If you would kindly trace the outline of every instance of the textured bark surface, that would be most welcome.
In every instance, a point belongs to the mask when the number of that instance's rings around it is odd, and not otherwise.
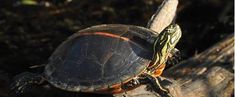
[[[183,62],[182,62],[178,65],[166,71],[165,72],[164,76],[174,79],[178,82],[181,87],[182,91],[182,94],[186,96],[187,97],[231,97],[234,87],[233,82],[234,78],[233,75],[234,69],[233,71],[234,57],[234,35],[230,35],[229,37],[224,40],[218,43],[214,46],[203,52]]]
[[[148,23],[147,28],[149,28],[153,30],[158,33],[162,32],[162,30],[172,23],[172,22],[174,19],[176,15],[176,12],[178,4],[179,1],[177,0],[164,0],[160,6],[159,7],[155,14],[151,17],[151,19]]]
[[[164,72],[163,76],[169,79],[170,79],[174,80],[172,84],[166,86],[163,82],[162,84],[163,86],[169,88],[171,94],[175,97],[231,97],[233,93],[234,85],[233,69],[234,55],[234,39],[233,35],[230,35],[224,40],[218,43],[212,47],[205,51],[189,59],[184,61],[177,65],[165,71]],[[128,93],[124,94],[116,95],[116,97],[121,97],[125,95],[125,97],[156,97],[156,93],[149,91],[146,90],[145,86],[141,86],[135,90],[127,92]]]

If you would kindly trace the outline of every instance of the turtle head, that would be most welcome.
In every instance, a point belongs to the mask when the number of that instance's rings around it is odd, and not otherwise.
[[[163,32],[161,32],[154,43],[153,50],[154,50],[154,54],[151,67],[155,67],[160,65],[161,64],[165,63],[170,52],[174,49],[180,38],[182,33],[181,34],[181,30],[179,26],[180,25],[175,24],[171,24],[173,25],[170,25],[163,30]]]

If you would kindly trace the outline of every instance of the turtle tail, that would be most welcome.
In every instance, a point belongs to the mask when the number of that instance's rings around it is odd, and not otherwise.
[[[25,93],[27,93],[33,85],[38,85],[43,83],[44,81],[43,77],[39,74],[29,73],[30,72],[25,72],[23,73],[22,73],[18,75],[17,75],[14,77],[12,82],[10,86],[10,95],[19,96]]]

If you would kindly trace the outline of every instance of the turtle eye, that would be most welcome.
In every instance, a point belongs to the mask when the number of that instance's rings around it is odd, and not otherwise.
[[[172,24],[174,25],[169,25],[166,29],[167,33],[172,33],[176,32],[177,26],[176,24]]]
[[[172,32],[171,29],[166,29],[166,33],[171,33]]]

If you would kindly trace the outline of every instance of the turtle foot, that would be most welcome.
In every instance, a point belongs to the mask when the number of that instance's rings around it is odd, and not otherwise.
[[[13,78],[13,82],[10,86],[10,94],[13,95],[19,96],[26,92],[31,88],[33,84],[41,84],[43,81],[42,77],[41,76],[41,75],[31,73],[27,72],[23,72],[25,73],[22,73],[18,75],[17,75]]]
[[[178,64],[182,59],[182,56],[179,50],[176,49],[172,50],[171,54],[172,52],[172,56],[168,58],[167,63],[166,61],[167,66],[172,65]]]
[[[164,80],[160,78],[162,77],[155,77],[151,75],[147,75],[148,76],[146,76],[148,80],[149,78],[150,83],[150,87],[148,87],[152,89],[151,90],[155,91],[155,92],[164,97],[173,97],[170,93],[168,89],[163,87],[160,83],[161,82]],[[169,82],[168,84],[170,84]]]

